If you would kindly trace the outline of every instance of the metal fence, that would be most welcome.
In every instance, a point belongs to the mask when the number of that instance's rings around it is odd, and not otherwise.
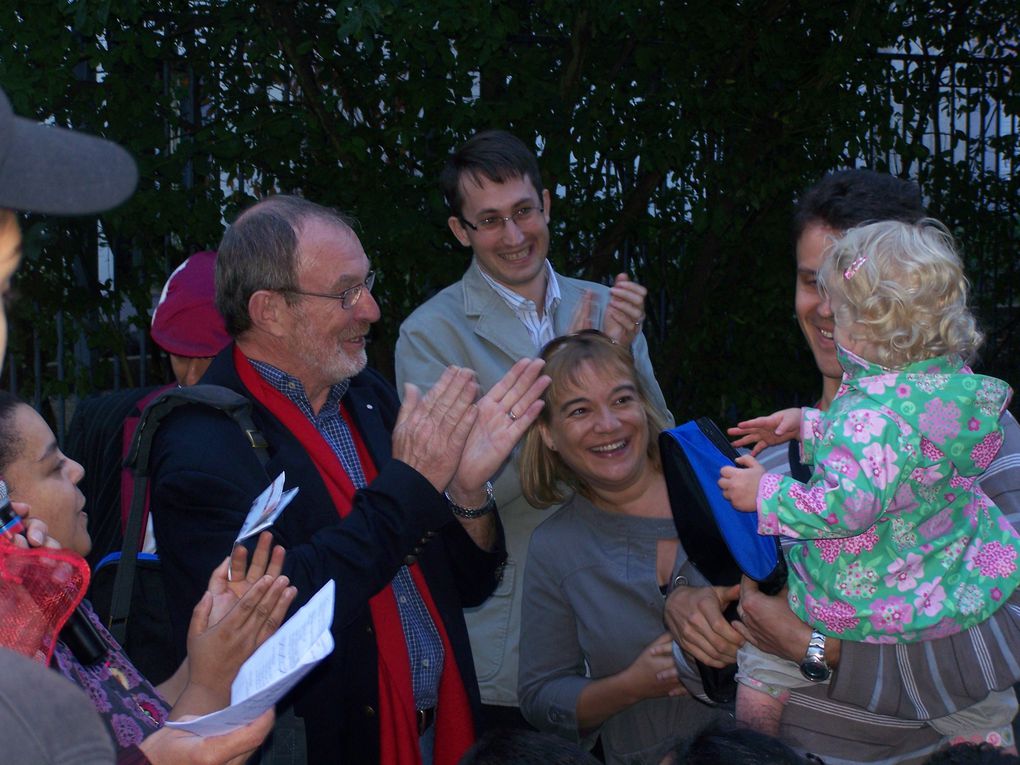
[[[1020,385],[1020,260],[1017,255],[1020,227],[1020,200],[1015,173],[1020,157],[1020,116],[1001,96],[1013,63],[1005,60],[974,58],[962,61],[948,61],[938,56],[899,53],[885,55],[889,63],[886,92],[896,111],[892,127],[900,140],[880,150],[876,131],[872,131],[874,149],[867,158],[869,164],[884,163],[893,173],[919,179],[931,212],[957,232],[973,290],[973,303],[988,337],[982,356],[982,369]],[[966,181],[973,195],[963,200],[958,193]]]

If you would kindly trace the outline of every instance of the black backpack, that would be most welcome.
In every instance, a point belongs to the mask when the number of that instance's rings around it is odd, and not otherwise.
[[[139,553],[150,468],[149,460],[153,438],[162,420],[180,406],[205,406],[215,408],[235,420],[244,433],[263,467],[268,463],[267,443],[251,418],[251,402],[243,396],[223,386],[201,384],[190,387],[171,389],[153,399],[142,414],[124,465],[135,473],[132,500],[119,556],[108,556],[94,574],[90,591],[93,607],[136,666],[155,685],[170,676],[177,669],[176,654],[172,644],[172,632],[158,555]],[[305,765],[307,758],[303,720],[289,708],[278,711],[276,724],[271,735],[250,761],[250,765]]]
[[[91,593],[93,607],[136,666],[155,684],[164,680],[176,669],[175,652],[171,644],[171,630],[158,556],[138,553],[144,532],[142,528],[150,467],[149,463],[152,441],[163,419],[178,407],[193,405],[212,407],[231,417],[245,433],[263,466],[268,462],[267,444],[251,418],[251,401],[224,386],[197,385],[188,387],[171,389],[156,397],[143,412],[124,465],[134,473],[134,486],[130,511],[124,530],[122,547],[119,555],[107,556],[94,574]]]

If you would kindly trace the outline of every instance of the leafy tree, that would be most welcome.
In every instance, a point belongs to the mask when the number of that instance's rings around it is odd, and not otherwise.
[[[679,419],[705,413],[727,419],[815,396],[818,380],[791,318],[793,267],[789,220],[795,195],[831,169],[863,163],[920,180],[936,212],[959,232],[991,337],[985,367],[1017,382],[1017,183],[1008,164],[1017,158],[1018,86],[1013,73],[1020,6],[1004,1],[871,2],[602,0],[513,0],[489,4],[447,0],[370,0],[348,4],[310,0],[108,0],[68,4],[26,0],[0,11],[0,81],[20,112],[103,133],[129,147],[143,171],[139,191],[128,204],[94,222],[48,221],[26,244],[28,257],[40,261],[20,286],[28,299],[15,312],[37,330],[53,360],[52,317],[63,309],[68,342],[125,358],[133,349],[124,332],[125,321],[144,328],[153,293],[171,268],[196,249],[212,247],[235,212],[271,190],[294,192],[356,214],[363,242],[379,273],[383,318],[373,331],[372,363],[391,371],[393,342],[401,319],[434,290],[458,278],[469,258],[448,233],[436,179],[447,153],[480,128],[506,127],[539,148],[545,183],[553,190],[553,260],[562,272],[602,280],[626,269],[651,288],[647,329],[661,383]],[[932,120],[947,122],[954,112],[1007,125],[978,146],[980,130],[949,136],[949,145],[931,152]],[[116,290],[100,290],[93,252],[101,234],[117,256]],[[109,386],[109,373],[96,366],[91,378],[81,368],[65,389]],[[23,327],[15,334],[24,359],[31,334]],[[986,163],[993,154],[1005,158],[999,169]]]

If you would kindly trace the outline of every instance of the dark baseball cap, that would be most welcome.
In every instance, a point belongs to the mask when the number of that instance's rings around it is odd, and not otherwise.
[[[63,215],[80,215],[97,213],[117,206],[132,194],[137,184],[138,175],[135,162],[127,151],[113,142],[76,131],[42,124],[14,115],[7,95],[0,89],[0,207],[27,212]]]

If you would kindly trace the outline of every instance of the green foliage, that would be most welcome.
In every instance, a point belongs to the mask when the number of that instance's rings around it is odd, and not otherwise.
[[[126,358],[131,349],[121,330],[131,305],[145,315],[166,273],[192,251],[216,246],[226,220],[272,190],[295,192],[356,214],[364,246],[378,269],[383,318],[374,331],[373,363],[388,372],[398,323],[431,292],[458,278],[469,258],[448,234],[436,177],[448,152],[479,129],[503,126],[539,147],[545,183],[553,192],[553,260],[564,273],[602,280],[627,269],[650,288],[648,333],[660,381],[679,419],[701,413],[727,418],[813,397],[818,380],[792,320],[793,261],[788,222],[795,196],[829,170],[863,163],[921,180],[936,213],[945,217],[965,243],[982,313],[992,328],[987,365],[1017,382],[1017,189],[1012,174],[985,167],[985,147],[1015,161],[1020,93],[1012,73],[1020,6],[1004,0],[967,3],[773,0],[673,3],[656,0],[517,0],[474,4],[458,0],[375,0],[346,4],[320,1],[25,0],[0,12],[0,80],[19,112],[99,132],[125,144],[138,159],[143,179],[133,200],[101,221],[117,259],[116,292],[101,291],[92,259],[96,230],[89,222],[50,222],[51,241],[29,254],[38,261],[16,314],[47,338],[58,307],[67,312],[69,338]],[[988,114],[994,106],[1014,125],[975,153],[955,144],[932,153],[924,140],[938,114]],[[74,380],[79,389],[110,384],[105,372]],[[954,82],[958,98],[940,98]],[[889,50],[916,56],[905,63]]]

